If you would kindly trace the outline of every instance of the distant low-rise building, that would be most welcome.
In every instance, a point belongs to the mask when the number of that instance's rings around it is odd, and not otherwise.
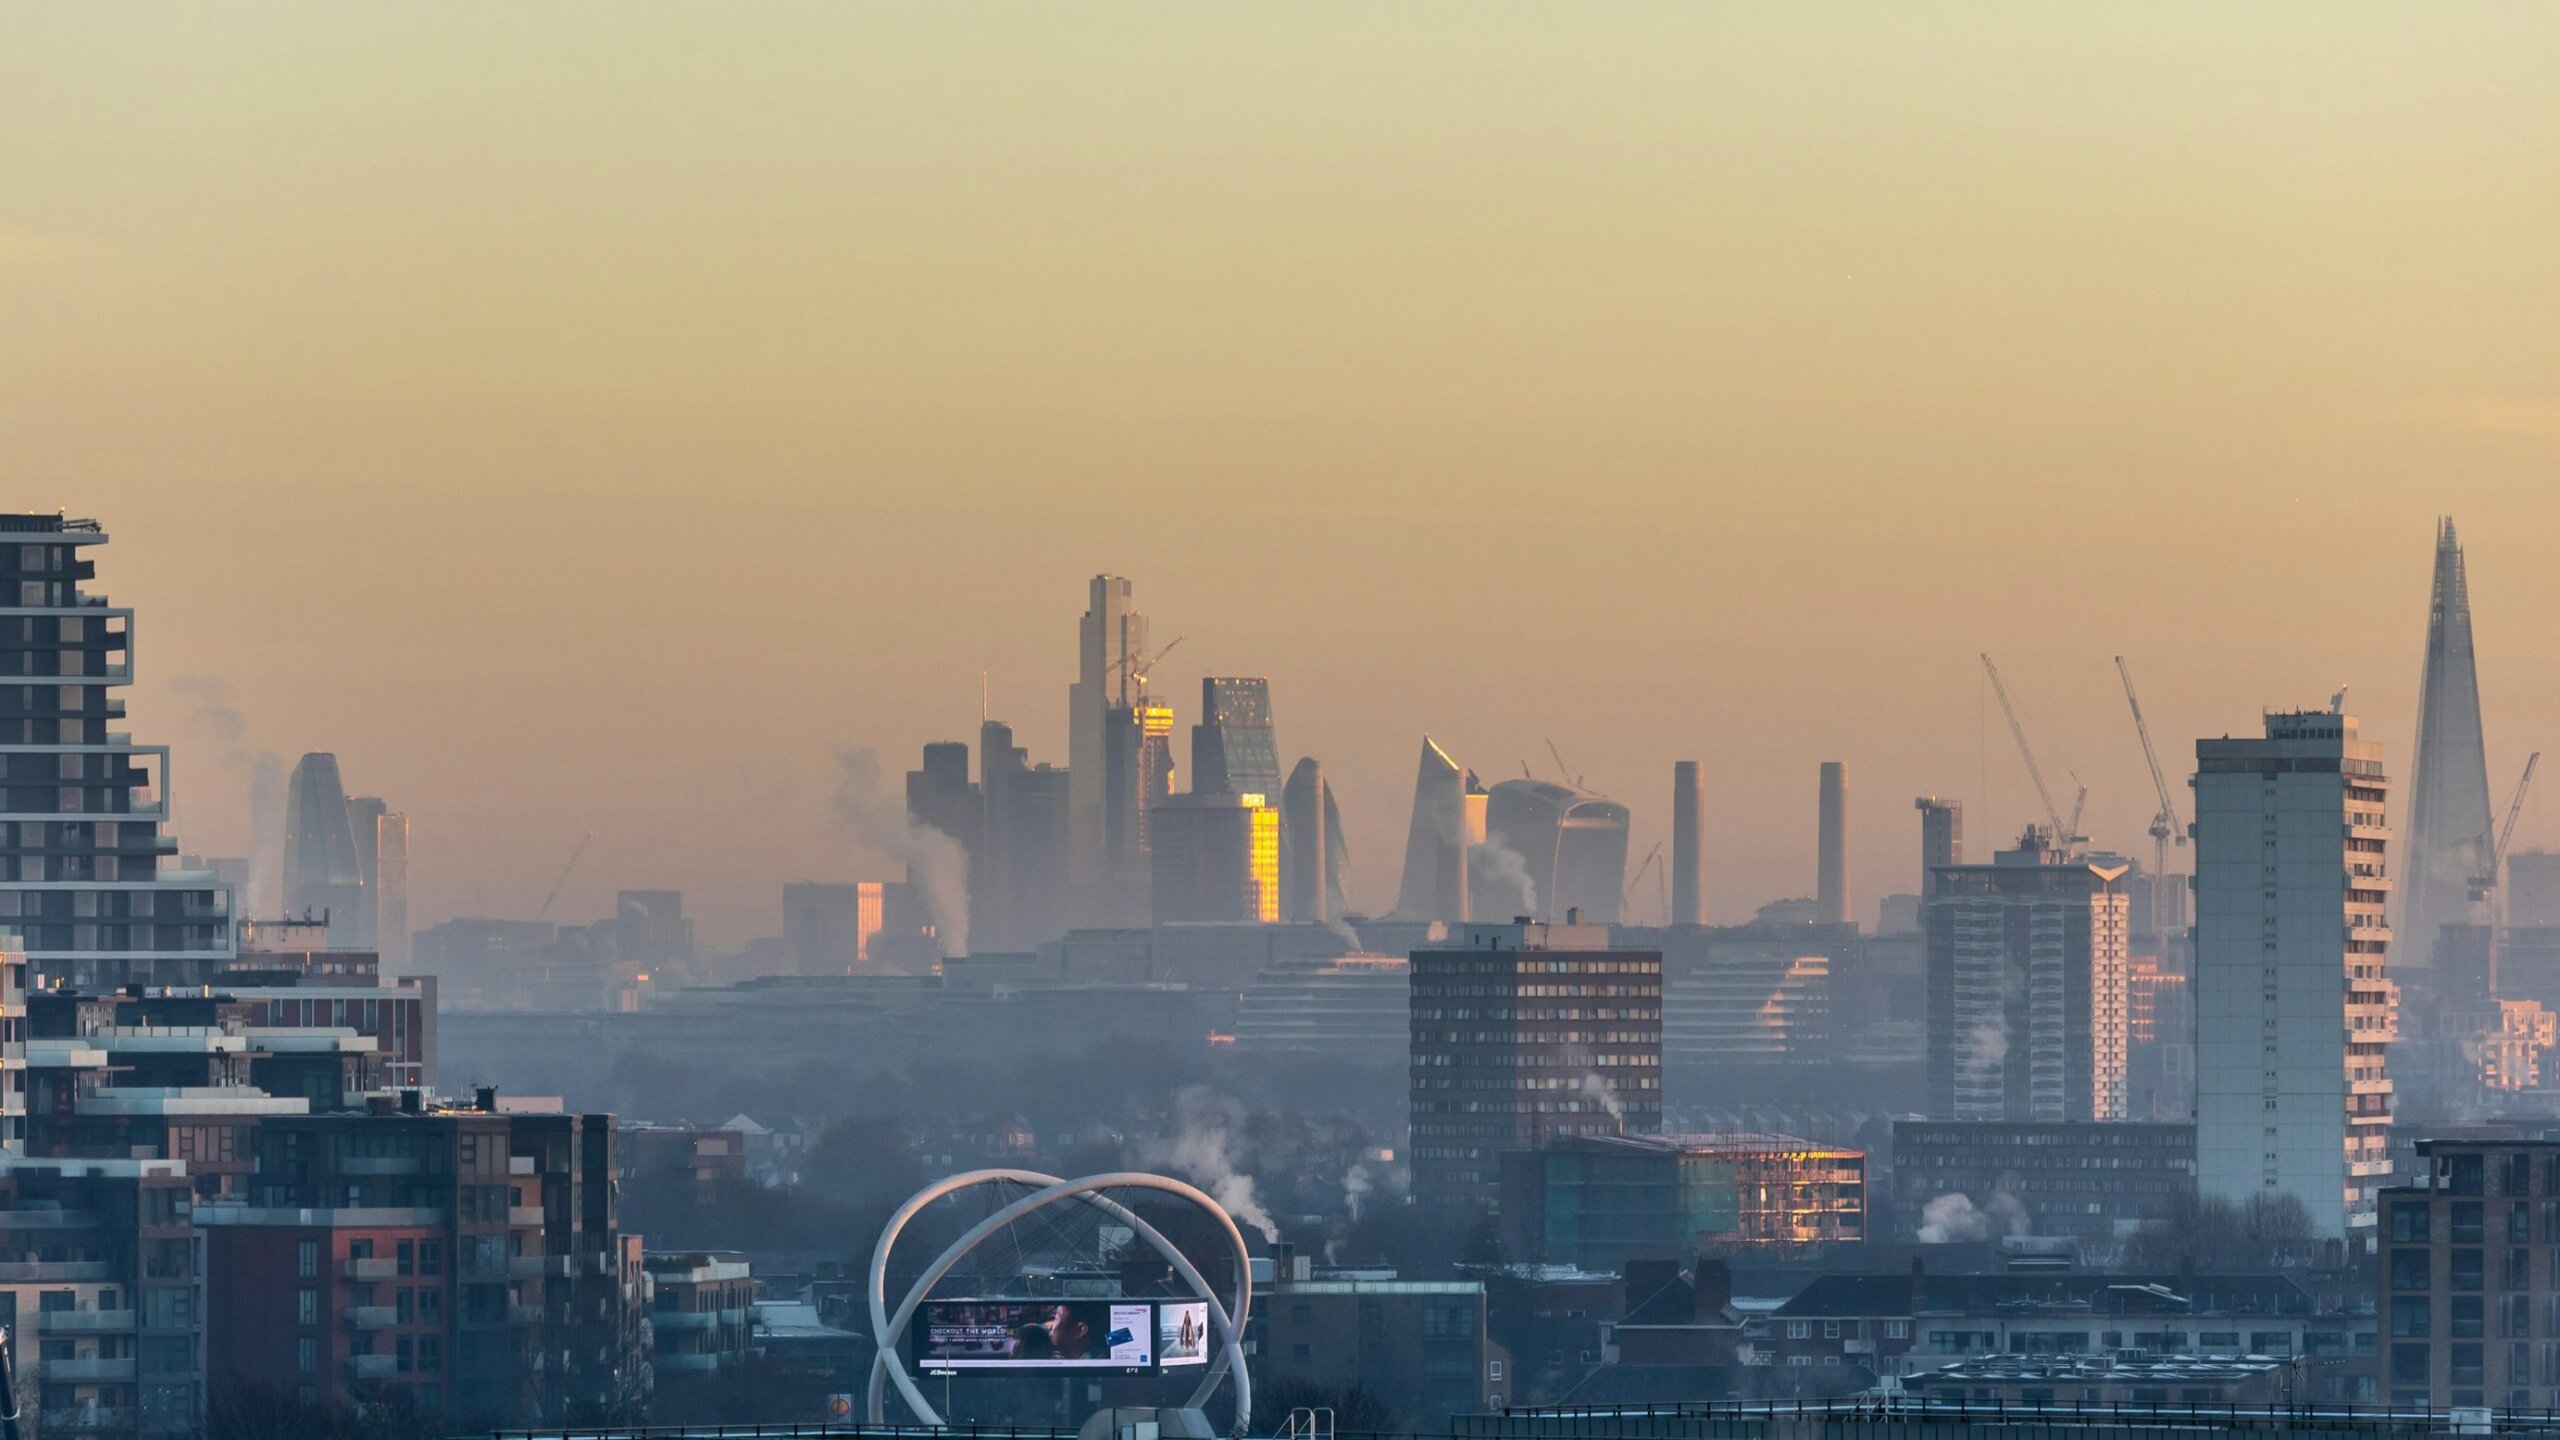
[[[2043,1123],[1992,1121],[1901,1120],[1893,1125],[1893,1235],[1908,1240],[1988,1239],[2012,1232],[2106,1242],[2121,1241],[2145,1224],[2165,1219],[2196,1194],[2195,1127],[2190,1123]]]
[[[1284,965],[1263,971],[1240,996],[1233,1035],[1238,1054],[1314,1057],[1356,1064],[1404,1066],[1409,1048],[1409,962],[1399,956],[1349,955],[1330,960]]]
[[[1283,1276],[1266,1295],[1257,1295],[1253,1323],[1262,1333],[1253,1364],[1255,1384],[1266,1389],[1295,1382],[1326,1389],[1366,1390],[1421,1433],[1445,1432],[1448,1416],[1499,1408],[1506,1402],[1506,1353],[1487,1334],[1485,1286],[1476,1281],[1300,1280]]]
[[[1615,1271],[1633,1260],[1679,1259],[1717,1247],[1795,1247],[1866,1239],[1866,1157],[1862,1151],[1783,1136],[1755,1134],[1566,1137],[1503,1157],[1502,1222],[1512,1253],[1549,1263]]]
[[[644,1264],[650,1278],[654,1368],[658,1386],[673,1393],[742,1369],[751,1347],[751,1311],[755,1288],[746,1259],[729,1253],[687,1252],[646,1255]]]

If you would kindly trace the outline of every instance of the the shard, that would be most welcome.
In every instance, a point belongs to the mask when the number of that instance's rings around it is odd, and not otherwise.
[[[2441,926],[2472,919],[2471,888],[2487,874],[2491,819],[2481,715],[2464,556],[2451,520],[2440,521],[2435,556],[2416,744],[2410,831],[2400,878],[2402,902],[2395,967],[2431,968]]]

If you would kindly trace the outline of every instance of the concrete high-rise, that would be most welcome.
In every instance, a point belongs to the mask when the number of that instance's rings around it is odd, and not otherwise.
[[[1469,917],[1469,852],[1486,838],[1486,794],[1474,776],[1426,736],[1422,743],[1396,916],[1411,921],[1463,922]]]
[[[991,719],[981,723],[979,763],[982,817],[978,847],[971,861],[972,948],[981,953],[1024,951],[1063,933],[1067,927],[1069,772],[1047,765],[1031,766],[1026,750],[1014,744],[1011,726]]]
[[[347,803],[349,831],[356,850],[361,891],[357,911],[346,926],[333,926],[332,941],[357,950],[379,950],[379,898],[380,824],[389,811],[386,802],[377,797],[351,797]]]
[[[784,952],[793,975],[836,975],[854,973],[870,959],[871,940],[883,930],[886,887],[879,882],[833,883],[787,882],[783,887]]]
[[[1943,1120],[2031,1122],[2115,1121],[2127,1118],[2129,907],[2124,866],[2099,866],[2055,848],[2041,828],[2031,828],[2014,850],[1998,852],[1990,865],[1941,864],[1931,872],[1920,909],[1927,954],[1927,1064],[1930,1117]]]
[[[1133,584],[1123,576],[1097,575],[1089,583],[1088,608],[1080,622],[1078,679],[1071,685],[1069,733],[1070,862],[1074,885],[1089,892],[1107,881],[1111,866],[1107,834],[1113,798],[1108,760],[1110,715],[1136,705],[1143,697],[1143,667],[1147,660],[1147,620],[1134,607]]]
[[[1818,865],[1816,901],[1816,920],[1830,925],[1851,923],[1851,900],[1846,870],[1847,830],[1845,764],[1828,760],[1820,765],[1818,809]]]
[[[409,973],[411,962],[411,936],[408,912],[409,819],[404,813],[385,811],[375,816],[372,873],[367,877],[372,888],[376,949],[382,973],[396,976]]]
[[[1292,922],[1320,922],[1340,918],[1337,812],[1319,762],[1308,756],[1297,763],[1284,786],[1281,801],[1281,906],[1283,919]]]
[[[2375,1190],[2388,1177],[2392,1086],[2384,1060],[2394,1018],[2388,978],[2387,780],[2380,743],[2360,739],[2355,717],[2333,711],[2269,713],[2263,739],[2205,739],[2198,742],[2194,951],[2199,1189],[2206,1195],[2241,1202],[2260,1195],[2292,1194],[2305,1205],[2322,1236],[2370,1238]]]
[[[1157,924],[1192,922],[1276,922],[1280,917],[1280,813],[1260,795],[1214,792],[1174,796],[1154,809],[1150,822],[1156,833],[1151,851],[1153,916]]]
[[[1661,952],[1611,949],[1607,926],[1534,923],[1462,926],[1445,947],[1419,950],[1411,955],[1409,1025],[1412,1196],[1418,1204],[1464,1207],[1497,1203],[1503,1152],[1535,1148],[1550,1138],[1595,1134],[1654,1135],[1661,1128]]]
[[[2490,876],[2491,814],[2464,553],[2449,518],[2437,531],[2412,782],[2409,831],[2402,861],[2395,967],[2409,980],[2432,967],[2441,927],[2475,920],[2471,889]]]
[[[1202,707],[1199,721],[1192,727],[1190,788],[1198,794],[1261,794],[1275,807],[1280,801],[1282,782],[1267,679],[1245,677],[1209,677],[1202,680]]]
[[[88,552],[109,538],[95,521],[40,513],[0,515],[0,587],[6,588],[13,617],[0,625],[0,671],[21,681],[0,687],[0,743],[7,744],[12,824],[0,826],[0,925],[21,935],[33,984],[105,989],[129,984],[197,985],[216,981],[236,951],[231,888],[210,874],[175,868],[176,842],[163,833],[169,818],[170,751],[108,728],[126,714],[116,690],[131,683],[134,612],[83,590],[96,571]]]
[[[1696,761],[1675,761],[1674,778],[1670,924],[1692,926],[1703,924],[1704,869],[1703,848],[1704,818],[1701,763]]]
[[[1920,894],[1924,896],[1934,893],[1936,872],[1943,867],[1963,864],[1964,858],[1962,802],[1931,796],[1915,797],[1914,805],[1921,818],[1921,861]]]
[[[289,915],[327,918],[333,947],[365,948],[357,942],[368,901],[361,860],[350,821],[349,804],[335,755],[320,752],[305,754],[291,772],[287,793],[284,868],[284,898]]]
[[[1471,888],[1483,879],[1483,892],[1472,899],[1478,913],[1473,919],[1495,923],[1529,912],[1562,922],[1578,911],[1583,922],[1617,923],[1624,893],[1630,822],[1628,807],[1575,786],[1531,779],[1502,781],[1491,787],[1487,801],[1483,852],[1497,864],[1470,876]],[[1504,892],[1501,873],[1516,863],[1525,871],[1525,891],[1516,905]]]

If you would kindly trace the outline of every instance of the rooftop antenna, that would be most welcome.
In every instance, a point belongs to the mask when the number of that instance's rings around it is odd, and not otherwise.
[[[991,698],[989,672],[982,669],[981,675],[982,687],[982,725],[991,718]]]

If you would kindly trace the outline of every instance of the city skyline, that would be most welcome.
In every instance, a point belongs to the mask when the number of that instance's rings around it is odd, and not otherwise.
[[[255,753],[331,752],[412,819],[414,919],[532,914],[584,832],[596,834],[554,913],[603,916],[619,888],[682,888],[716,944],[772,932],[774,877],[894,878],[830,821],[835,750],[969,739],[982,676],[1033,757],[1063,765],[1076,598],[1095,572],[1132,576],[1156,636],[1186,638],[1156,676],[1183,726],[1203,675],[1267,676],[1288,756],[1318,755],[1342,805],[1354,909],[1391,908],[1419,736],[1507,779],[1554,740],[1589,786],[1630,806],[1634,854],[1668,837],[1670,763],[1702,759],[1709,917],[1812,890],[1811,772],[1825,758],[1852,766],[1850,889],[1862,918],[1910,882],[1901,806],[1915,793],[1963,799],[1981,836],[2011,835],[2035,809],[1972,667],[1989,650],[2090,792],[2092,839],[2136,855],[2154,803],[2107,662],[2128,655],[2165,748],[2348,688],[2370,735],[2411,756],[2429,529],[2450,513],[2468,541],[2493,796],[2503,798],[2560,692],[2533,538],[2560,520],[2551,266],[2560,16],[2511,10],[2434,28],[2381,8],[2339,8],[2318,29],[2204,12],[1830,24],[1808,15],[1557,14],[1472,26],[1441,10],[1366,17],[1359,48],[1317,17],[1130,16],[1093,34],[988,31],[954,15],[778,11],[730,26],[513,15],[508,45],[429,17],[312,12],[183,31],[110,16],[15,16],[0,56],[0,127],[32,135],[0,222],[0,291],[16,342],[0,354],[0,465],[25,503],[110,524],[113,592],[157,619],[133,705],[185,757],[187,847],[246,854],[247,767],[230,765],[180,681],[219,679]],[[2375,633],[2353,636],[2300,596],[2351,552]],[[751,573],[765,620],[749,636],[678,575]],[[666,95],[676,60],[758,83]],[[1535,602],[1491,577],[1511,555],[1540,557]],[[334,82],[287,85],[320,45]],[[2531,803],[2517,844],[2560,842]],[[1029,77],[990,102],[987,73]]]

